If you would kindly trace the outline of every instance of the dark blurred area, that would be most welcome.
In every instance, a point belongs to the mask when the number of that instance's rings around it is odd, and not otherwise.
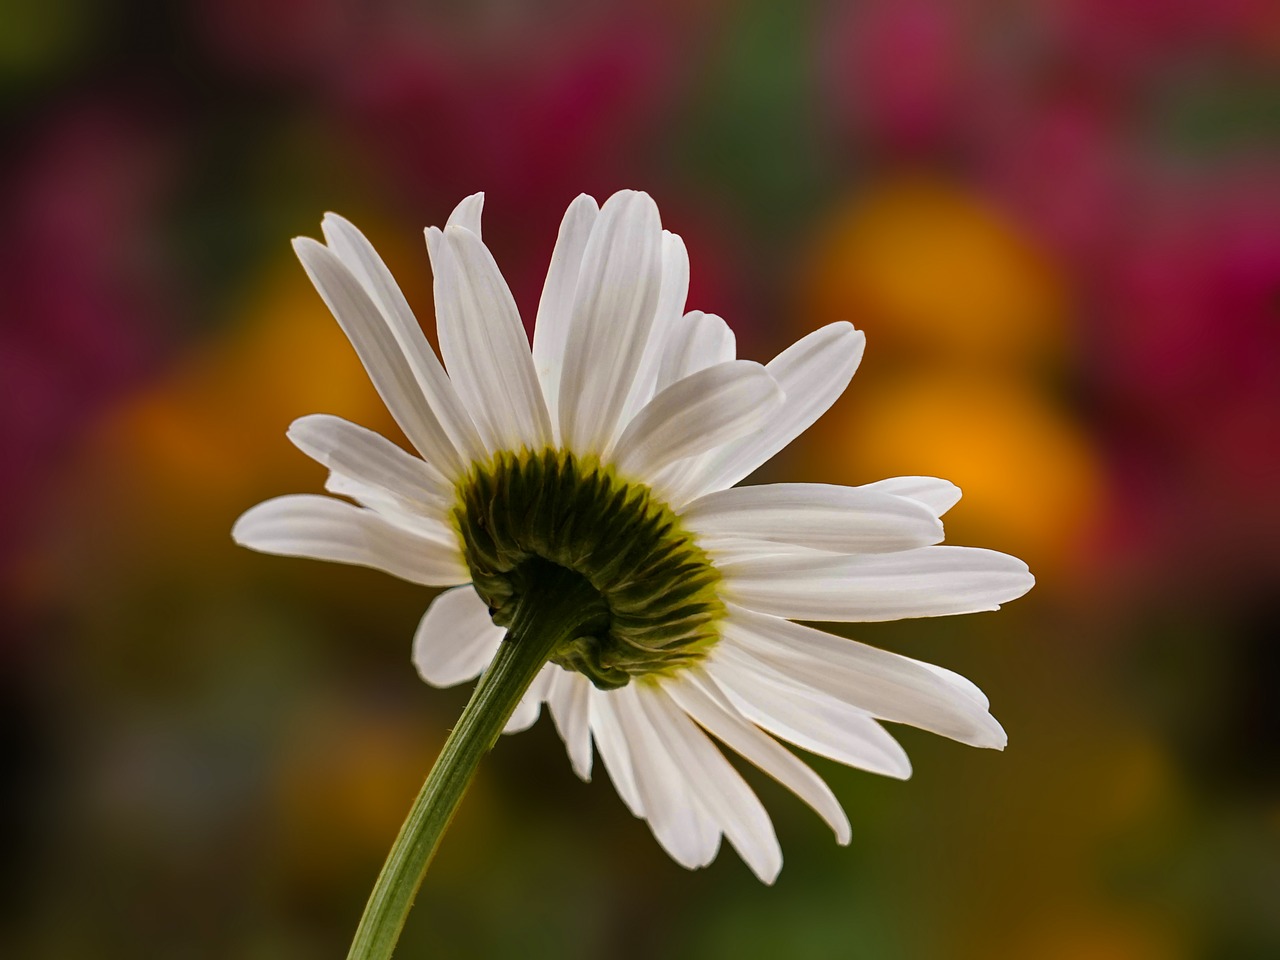
[[[903,731],[917,774],[905,785],[817,761],[855,823],[848,849],[783,790],[749,771],[774,817],[788,862],[775,889],[761,887],[730,851],[698,874],[672,865],[606,782],[578,783],[548,722],[501,744],[482,770],[421,893],[400,952],[443,957],[1230,958],[1280,957],[1280,600],[1280,8],[1271,0],[900,0],[896,2],[412,3],[407,0],[205,0],[183,4],[48,0],[0,5],[0,100],[5,114],[0,241],[0,727],[5,748],[0,956],[28,958],[316,958],[342,955],[384,853],[467,693],[426,689],[409,666],[409,638],[430,594],[368,571],[258,556],[231,545],[231,521],[264,496],[320,488],[323,473],[285,442],[284,427],[302,413],[332,412],[396,435],[372,388],[287,246],[333,208],[361,225],[382,251],[429,329],[431,280],[420,232],[471,191],[486,190],[485,236],[530,317],[563,209],[576,193],[647,189],[691,249],[691,306],[726,316],[746,357],[763,360],[818,325],[848,319],[868,333],[867,359],[845,398],[758,478],[857,483],[916,472],[952,478],[967,494],[948,519],[948,540],[1015,552],[1039,575],[1035,592],[997,615],[844,628],[848,634],[959,670],[986,690],[1011,739],[1002,756]]]

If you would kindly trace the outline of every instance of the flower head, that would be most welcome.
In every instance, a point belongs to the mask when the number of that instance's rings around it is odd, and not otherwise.
[[[507,285],[480,236],[481,194],[462,201],[443,230],[428,229],[443,367],[382,260],[352,224],[331,214],[324,221],[325,244],[300,238],[295,249],[418,457],[355,424],[330,416],[304,416],[288,430],[293,443],[329,469],[328,496],[294,495],[259,503],[236,522],[234,538],[255,550],[371,566],[416,583],[450,587],[431,604],[414,637],[413,662],[428,683],[448,686],[476,677],[494,656],[523,598],[567,581],[589,601],[578,634],[555,649],[508,724],[508,732],[531,726],[545,701],[578,775],[589,780],[595,745],[622,799],[677,861],[691,869],[711,862],[724,836],[760,878],[771,883],[781,867],[781,851],[763,805],[710,738],[715,738],[790,788],[825,818],[842,844],[849,840],[849,822],[828,786],[778,739],[858,768],[905,779],[908,757],[879,721],[910,724],[976,746],[1002,748],[1006,738],[977,687],[950,671],[800,625],[791,621],[879,621],[990,610],[1026,592],[1034,582],[1022,561],[994,551],[942,545],[941,516],[960,496],[945,480],[908,476],[852,488],[808,483],[734,486],[808,428],[846,388],[863,354],[864,336],[844,322],[811,333],[766,365],[736,359],[734,334],[719,316],[685,311],[689,264],[681,238],[662,229],[654,201],[641,192],[620,192],[603,204],[579,196],[564,217],[537,313],[532,350]]]

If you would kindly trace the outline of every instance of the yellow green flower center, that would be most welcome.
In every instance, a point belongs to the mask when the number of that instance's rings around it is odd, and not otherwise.
[[[624,687],[632,678],[673,672],[698,662],[718,639],[718,622],[726,613],[716,590],[720,575],[671,508],[643,484],[622,480],[608,465],[558,449],[538,452],[500,453],[487,462],[475,465],[459,484],[453,513],[475,588],[488,605],[495,624],[508,627],[520,597],[537,592],[569,570],[589,584],[598,609],[579,635],[557,647],[550,660],[586,676],[599,688]]]

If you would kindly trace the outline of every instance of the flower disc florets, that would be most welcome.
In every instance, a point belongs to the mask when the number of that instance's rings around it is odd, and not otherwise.
[[[599,601],[599,616],[592,619],[588,632],[559,647],[550,659],[562,667],[582,673],[602,690],[624,686],[634,677],[671,672],[699,661],[718,638],[718,622],[726,613],[717,593],[718,572],[673,511],[643,484],[622,480],[610,466],[565,451],[550,449],[535,453],[498,453],[488,462],[476,465],[457,486],[457,500],[453,513],[476,590],[488,605],[495,624],[507,627],[519,596],[545,587],[548,564],[572,571],[589,583]]]

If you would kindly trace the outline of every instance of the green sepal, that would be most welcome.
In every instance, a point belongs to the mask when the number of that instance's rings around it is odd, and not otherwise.
[[[719,573],[671,508],[643,484],[625,481],[609,465],[561,450],[499,452],[487,463],[477,464],[459,484],[453,515],[476,590],[489,606],[494,623],[508,627],[514,603],[538,580],[538,560],[578,573],[599,594],[601,616],[591,619],[590,629],[557,647],[550,661],[587,676],[598,688],[611,689],[626,685],[634,677],[672,672],[700,661],[718,638],[718,622],[726,613],[717,591]]]

